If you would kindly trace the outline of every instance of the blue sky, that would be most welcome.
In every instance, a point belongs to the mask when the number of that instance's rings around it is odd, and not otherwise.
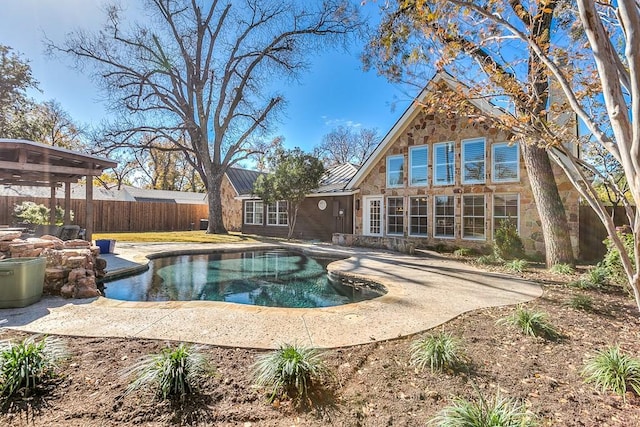
[[[339,125],[372,128],[377,127],[382,138],[409,104],[411,96],[401,87],[388,83],[385,78],[377,76],[375,72],[363,73],[359,58],[361,46],[354,46],[350,53],[334,52],[318,55],[314,58],[309,71],[303,75],[299,84],[281,88],[289,104],[275,134],[284,136],[287,147],[299,146],[308,151],[320,143],[323,135]],[[52,59],[44,56],[42,40],[44,34],[56,42],[62,42],[66,34],[78,28],[92,29],[101,26],[104,15],[101,8],[104,0],[1,0],[0,25],[0,43],[11,47],[30,61],[34,77],[39,81],[42,93],[32,92],[31,96],[39,100],[56,99],[77,122],[87,124],[98,122],[106,113],[99,94],[94,85],[86,76],[70,68],[70,63],[66,58]],[[377,5],[369,3],[362,10],[371,16],[375,16]]]

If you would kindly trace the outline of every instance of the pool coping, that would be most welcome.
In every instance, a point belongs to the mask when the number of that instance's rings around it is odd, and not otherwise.
[[[294,249],[316,256],[340,255],[348,257],[328,264],[328,270],[350,278],[376,282],[387,288],[387,294],[371,300],[337,306],[313,308],[286,308],[254,306],[214,301],[135,302],[114,300],[103,297],[86,300],[66,300],[56,297],[45,297],[39,302],[23,309],[0,309],[0,318],[6,318],[8,327],[25,331],[73,336],[143,338],[191,342],[230,347],[261,348],[276,348],[284,343],[296,342],[315,347],[330,348],[349,346],[410,335],[435,327],[465,312],[480,308],[520,303],[539,297],[543,291],[539,285],[506,275],[481,271],[472,266],[427,252],[420,257],[361,248],[349,248],[323,244],[283,242],[279,244],[258,243],[223,245],[199,244],[120,244],[118,253],[106,258],[118,261],[119,267],[111,276],[146,269],[151,258],[173,254],[224,252],[278,248]]]

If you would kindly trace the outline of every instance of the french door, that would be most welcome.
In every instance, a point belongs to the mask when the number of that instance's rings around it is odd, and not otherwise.
[[[383,221],[384,217],[383,212],[383,196],[364,196],[363,199],[364,210],[363,227],[363,234],[370,236],[379,236],[383,235],[384,226]]]

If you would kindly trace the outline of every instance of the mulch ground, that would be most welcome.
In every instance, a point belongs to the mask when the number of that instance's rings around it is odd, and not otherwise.
[[[541,270],[533,270],[524,276],[544,284],[544,296],[524,306],[545,312],[564,337],[557,341],[529,337],[495,322],[515,311],[514,306],[485,309],[464,314],[438,328],[462,338],[472,368],[466,373],[417,371],[409,365],[410,343],[429,332],[391,341],[326,351],[325,357],[334,375],[315,404],[304,409],[295,408],[287,401],[267,402],[265,392],[252,386],[251,367],[260,351],[247,349],[206,347],[204,351],[215,366],[215,374],[203,380],[197,393],[182,401],[158,401],[150,391],[141,390],[125,395],[127,380],[121,373],[145,355],[157,352],[171,343],[146,340],[63,337],[72,355],[61,367],[59,378],[43,387],[34,397],[13,399],[0,415],[0,425],[21,426],[148,426],[188,425],[243,426],[409,426],[424,425],[456,396],[474,399],[480,394],[490,398],[497,393],[522,400],[540,419],[541,425],[566,426],[640,426],[640,398],[630,393],[623,399],[615,395],[596,391],[592,385],[584,383],[580,373],[585,360],[599,350],[618,343],[627,354],[640,358],[640,314],[631,298],[620,289],[576,290],[564,285],[576,277],[551,275]],[[575,294],[589,295],[593,300],[593,311],[571,309],[567,304]],[[28,334],[6,330],[4,338],[22,338]]]

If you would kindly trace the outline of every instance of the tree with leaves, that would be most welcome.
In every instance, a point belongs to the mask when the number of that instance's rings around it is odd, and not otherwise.
[[[33,102],[27,95],[27,89],[38,89],[38,83],[32,75],[31,68],[27,60],[15,53],[8,46],[0,45],[0,138],[30,139],[32,131],[28,118],[28,114],[33,107]]]
[[[362,128],[357,131],[353,127],[339,126],[323,136],[322,143],[318,146],[314,148],[314,155],[322,160],[326,167],[334,166],[346,163],[351,163],[355,165],[362,165],[379,143],[379,137],[377,129]]]
[[[560,39],[571,30],[565,21],[569,13],[565,4],[556,1],[538,0],[531,2],[490,0],[486,2],[471,0],[397,0],[393,6],[386,9],[377,34],[372,37],[365,56],[365,66],[374,66],[393,80],[426,83],[426,74],[445,68],[461,82],[461,87],[452,93],[434,92],[424,106],[432,112],[466,115],[475,120],[489,121],[495,126],[509,132],[520,145],[530,184],[538,209],[544,238],[547,264],[573,263],[574,259],[565,209],[558,191],[546,147],[573,140],[566,124],[555,126],[549,118],[558,112],[558,105],[551,107],[549,73],[540,61],[536,51],[529,46],[530,41],[545,54],[552,54],[552,36]],[[469,99],[491,100],[502,107],[489,116],[470,108]],[[499,19],[520,30],[527,37],[524,41],[515,39],[496,23]]]
[[[51,52],[66,52],[77,60],[79,66],[88,65],[97,81],[101,82],[113,107],[123,112],[117,133],[127,136],[119,139],[122,147],[135,142],[130,136],[140,132],[149,133],[172,143],[184,156],[201,177],[208,193],[209,211],[209,233],[226,233],[223,222],[220,190],[224,175],[229,167],[254,154],[253,144],[269,134],[271,122],[284,104],[284,98],[272,88],[271,82],[293,80],[305,69],[307,54],[343,41],[361,27],[355,8],[346,1],[330,0],[319,2],[306,1],[244,0],[231,2],[184,0],[144,0],[145,20],[132,25],[124,25],[122,11],[114,5],[108,9],[108,23],[98,32],[77,31],[71,34],[63,45],[49,44]]]
[[[283,150],[278,150],[269,158],[270,172],[259,176],[254,185],[253,194],[259,197],[267,204],[272,204],[279,201],[287,201],[288,229],[288,240],[293,236],[299,209],[302,202],[312,190],[317,189],[325,171],[323,164],[319,159],[297,148],[289,151]]]

